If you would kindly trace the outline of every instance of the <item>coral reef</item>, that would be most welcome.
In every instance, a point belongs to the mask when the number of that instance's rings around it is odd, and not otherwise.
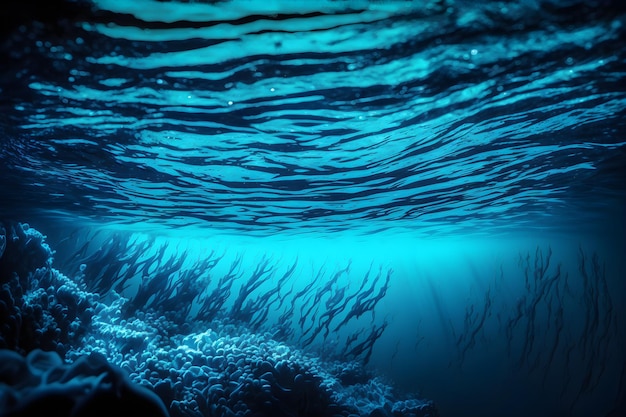
[[[98,303],[96,294],[87,292],[84,283],[78,279],[72,280],[52,268],[52,251],[44,241],[43,235],[25,224],[7,224],[2,225],[3,249],[0,258],[0,348],[6,348],[25,354],[37,348],[57,352],[63,357],[70,346],[78,344],[83,336],[89,331],[91,321]]]
[[[174,280],[170,275],[181,267],[181,262],[143,257],[135,252],[115,253],[125,247],[117,240],[111,240],[94,256],[90,266],[79,261],[74,280],[52,268],[52,253],[41,234],[25,225],[6,223],[0,262],[2,324],[0,335],[3,350],[0,357],[0,417],[25,416],[54,406],[58,415],[87,416],[152,414],[176,417],[203,416],[395,416],[433,417],[439,414],[432,403],[414,398],[401,398],[390,385],[363,368],[363,361],[324,360],[285,341],[276,340],[274,328],[264,331],[255,312],[271,303],[284,301],[276,290],[251,299],[250,295],[272,268],[265,259],[243,285],[238,298],[240,314],[233,320],[215,310],[230,293],[232,281],[239,276],[236,264],[212,293],[198,299],[203,317],[189,322],[190,309],[176,310],[186,298],[187,305],[197,296],[198,278],[182,270]],[[116,291],[126,285],[120,271],[133,268],[128,259],[134,259],[135,268],[158,275],[144,278],[132,298],[125,298]],[[388,280],[373,298],[368,298],[378,282],[375,278],[366,293],[350,296],[357,299],[347,317],[369,311],[384,294]],[[385,324],[359,343],[348,341],[347,348],[368,354]],[[313,293],[310,287],[298,294],[321,298],[330,288]],[[209,269],[216,259],[210,255],[203,263],[195,265],[198,270]],[[100,264],[104,272],[89,280],[85,273],[94,270],[94,264]],[[329,329],[329,320],[313,331],[315,335]],[[336,307],[342,298],[337,298],[324,304]],[[289,270],[280,280],[285,281],[291,276]]]
[[[51,409],[57,416],[91,417],[147,415],[157,417],[164,417],[168,415],[162,401],[152,391],[130,382],[126,374],[116,367],[108,363],[104,357],[95,353],[79,358],[71,364],[64,364],[57,353],[34,349],[25,358],[11,350],[0,350],[0,408],[0,416],[25,417],[50,414]]]

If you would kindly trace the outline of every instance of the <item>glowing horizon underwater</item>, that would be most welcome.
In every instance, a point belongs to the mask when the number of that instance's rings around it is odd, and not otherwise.
[[[360,405],[358,415],[369,415],[386,403],[390,407],[397,398],[384,384],[389,383],[414,398],[432,399],[440,415],[471,415],[479,409],[482,415],[543,415],[589,413],[602,407],[611,412],[618,410],[621,392],[621,327],[624,283],[614,278],[621,276],[620,249],[587,237],[586,244],[571,241],[570,236],[514,236],[498,238],[398,239],[394,242],[350,239],[284,241],[187,238],[128,232],[117,229],[74,229],[66,225],[47,239],[56,250],[52,266],[71,276],[83,274],[95,282],[108,275],[123,277],[134,261],[141,267],[156,255],[165,262],[182,262],[165,281],[180,282],[184,277],[207,286],[183,298],[194,304],[187,328],[165,321],[170,330],[198,338],[199,328],[219,332],[232,314],[241,289],[250,283],[250,276],[267,259],[272,270],[246,300],[254,301],[276,288],[286,302],[271,310],[263,321],[236,329],[233,334],[243,334],[251,328],[324,361],[367,360],[366,369],[383,378],[381,386],[369,385],[364,393],[339,394]],[[391,272],[392,279],[371,315],[366,311],[340,330],[323,337],[324,327],[311,344],[305,342],[315,324],[323,323],[324,307],[308,311],[312,299],[321,293],[321,306],[329,306],[336,295],[345,291],[340,314],[330,320],[331,330],[352,310],[363,285],[378,290],[384,288],[384,274]],[[135,331],[143,329],[136,321],[120,321],[114,318],[98,318],[98,324],[109,331],[95,331],[86,345],[70,348],[69,358],[92,351],[103,352],[114,363],[126,364],[128,353],[119,356]],[[228,298],[220,307],[224,314],[207,325],[194,316],[239,259],[239,268]],[[353,358],[343,349],[346,338],[359,334],[363,342],[369,327],[384,324],[384,331],[369,354],[363,351]],[[139,284],[136,280],[120,293],[132,300]],[[143,374],[124,364],[134,381],[140,382]],[[296,331],[290,335],[277,334],[284,323]],[[197,268],[198,262],[218,260],[211,268]],[[159,311],[158,301],[147,299],[143,305]],[[161,265],[151,266],[152,279],[159,276]],[[427,407],[424,414],[399,413],[389,415],[434,415]],[[341,272],[326,293],[319,291]],[[581,279],[581,260],[589,278]],[[111,343],[94,342],[114,335]],[[155,382],[141,381],[141,385],[155,387]],[[292,304],[295,308],[291,315],[284,314]],[[155,352],[154,346],[145,346],[145,352]],[[313,290],[300,292],[314,282]],[[169,411],[178,416],[176,406]],[[104,269],[88,265],[107,265]],[[377,270],[382,276],[372,279]]]
[[[616,417],[626,412],[626,336],[625,120],[626,95],[620,87],[626,68],[624,5],[609,1],[529,1],[473,5],[462,1],[424,2],[184,2],[58,1],[53,9],[11,5],[2,30],[0,81],[0,163],[0,417],[29,415],[58,401],[72,415],[134,415],[149,408],[154,415],[187,416],[589,416]]]

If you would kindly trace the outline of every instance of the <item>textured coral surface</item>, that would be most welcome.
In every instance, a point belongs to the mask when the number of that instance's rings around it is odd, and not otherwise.
[[[41,234],[26,225],[5,223],[2,232],[2,252],[0,256],[0,311],[2,315],[0,364],[0,416],[27,416],[54,407],[58,415],[79,416],[120,415],[227,416],[433,416],[438,414],[432,403],[413,398],[400,397],[389,384],[364,369],[362,362],[326,360],[275,339],[271,333],[252,330],[246,321],[230,321],[221,317],[189,323],[182,323],[178,314],[152,308],[142,309],[137,299],[141,292],[129,300],[110,290],[104,298],[85,282],[83,264],[75,278],[71,279],[52,268],[53,254]],[[166,291],[160,293],[159,306],[168,305],[167,294],[175,295]]]

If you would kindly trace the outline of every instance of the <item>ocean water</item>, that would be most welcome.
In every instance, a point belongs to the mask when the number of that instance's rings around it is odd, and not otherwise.
[[[626,89],[626,7],[620,1],[542,0],[510,2],[426,1],[175,1],[60,1],[14,4],[2,12],[0,63],[0,214],[1,348],[15,351],[32,362],[77,372],[82,356],[98,353],[101,366],[120,367],[128,386],[145,388],[170,416],[349,416],[626,416],[626,222]],[[0,379],[0,415],[29,415],[13,398],[27,398],[5,377]]]

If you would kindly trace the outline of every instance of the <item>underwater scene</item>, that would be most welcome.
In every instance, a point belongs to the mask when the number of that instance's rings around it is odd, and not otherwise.
[[[626,3],[620,0],[421,1],[341,0],[25,0],[7,2],[0,15],[0,417],[36,416],[307,417],[626,417]]]

